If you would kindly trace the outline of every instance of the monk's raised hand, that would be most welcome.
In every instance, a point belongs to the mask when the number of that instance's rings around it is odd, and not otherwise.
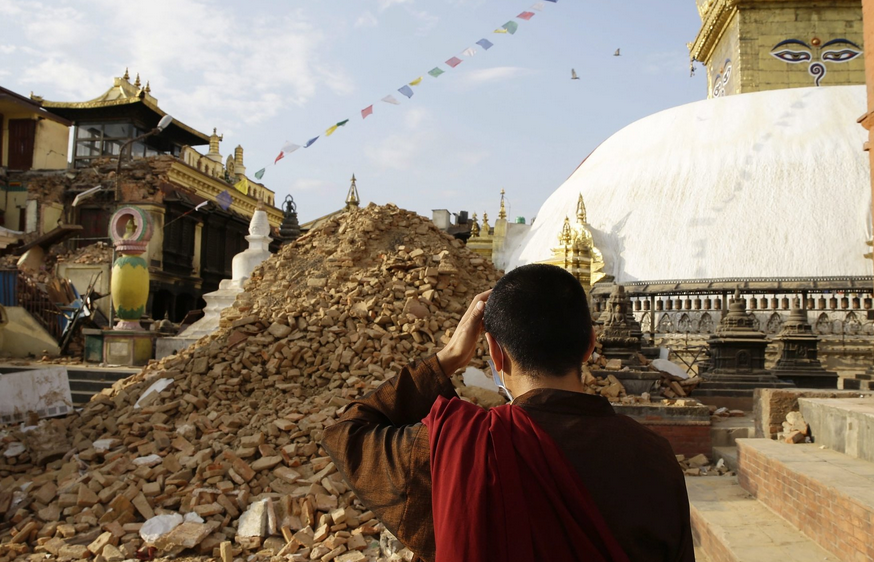
[[[448,344],[437,353],[437,357],[446,375],[450,375],[457,370],[466,366],[473,357],[483,329],[483,319],[485,304],[489,297],[491,290],[479,294],[474,298],[459,323]]]

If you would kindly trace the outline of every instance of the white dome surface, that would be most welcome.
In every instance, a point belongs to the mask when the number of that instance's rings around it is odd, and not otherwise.
[[[604,272],[620,282],[744,278],[815,278],[871,275],[872,263],[863,257],[871,234],[871,187],[867,154],[861,149],[867,134],[856,120],[867,111],[865,86],[837,86],[757,92],[697,102],[656,113],[625,127],[600,145],[543,204],[529,233],[511,255],[508,269],[549,258],[566,215],[574,222],[578,195],[583,194],[595,245],[602,251],[605,263]]]

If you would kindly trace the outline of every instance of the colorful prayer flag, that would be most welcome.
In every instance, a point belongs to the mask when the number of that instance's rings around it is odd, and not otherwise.
[[[216,197],[216,202],[218,203],[219,207],[226,211],[229,209],[232,204],[232,197],[230,193],[226,190],[225,190]]]
[[[544,9],[545,5],[546,4],[542,1],[535,3],[531,8],[532,10],[541,11]]]
[[[255,174],[256,179],[260,180],[261,179],[262,179],[266,170],[266,168],[263,168],[258,171]]]
[[[527,21],[534,17],[534,13],[529,11],[525,11],[518,15],[517,18],[520,19]]]
[[[507,29],[503,28],[499,28],[494,31],[494,33],[500,34],[504,34],[508,33]]]
[[[319,137],[318,136],[309,140],[304,146],[304,148],[307,148],[311,146],[317,141]]]
[[[233,187],[242,193],[247,195],[249,191],[249,184],[247,179],[244,175],[240,181],[235,184]]]
[[[422,81],[423,77],[419,77],[408,84],[411,86],[415,86],[419,85]]]
[[[394,105],[400,105],[400,102],[395,98],[391,95],[389,95],[385,97],[380,101]]]
[[[279,154],[275,159],[274,164],[275,164],[287,155],[302,147],[293,143],[287,141],[283,146]]]
[[[362,119],[366,119],[366,117],[373,114],[373,105],[371,105],[366,108],[362,110],[361,111]]]
[[[438,67],[435,67],[435,68],[429,71],[428,74],[436,78],[440,76],[440,75],[444,73],[445,72]]]
[[[506,30],[506,32],[512,35],[516,32],[518,28],[518,24],[513,21],[509,21],[503,25],[502,28]]]
[[[469,47],[462,52],[462,54],[468,57],[473,57],[477,52],[476,48],[470,47]]]
[[[331,127],[326,131],[326,136],[329,136],[339,128],[344,126],[348,123],[349,119],[344,120],[337,123]]]
[[[452,57],[452,58],[446,61],[446,64],[452,68],[454,68],[461,64],[463,61],[460,59],[456,57]]]
[[[476,42],[476,44],[480,45],[485,50],[486,50],[490,49],[493,45],[494,44],[486,39],[482,39],[482,40]]]
[[[409,99],[413,96],[413,90],[407,85],[405,85],[398,89],[398,91]]]
[[[557,3],[557,0],[545,0],[553,3]]]

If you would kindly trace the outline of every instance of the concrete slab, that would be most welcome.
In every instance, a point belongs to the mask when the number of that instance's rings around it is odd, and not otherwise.
[[[826,399],[800,398],[798,402],[800,410],[811,429],[811,434],[815,443],[852,457],[874,462],[874,395],[860,398]]]
[[[752,497],[740,487],[734,478],[714,477],[693,478],[686,478],[696,553],[701,552],[706,559],[715,562],[772,562],[776,560],[790,560],[798,562],[838,562],[839,558],[828,553],[799,531]]]

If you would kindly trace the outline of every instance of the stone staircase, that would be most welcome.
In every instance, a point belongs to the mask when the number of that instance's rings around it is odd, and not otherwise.
[[[874,374],[868,373],[863,374],[858,374],[851,378],[843,378],[839,380],[839,388],[846,390],[874,390]]]
[[[874,397],[833,399],[799,398],[799,406],[811,428],[814,443],[792,445],[768,439],[736,438],[736,448],[724,444],[714,449],[715,456],[725,455],[726,464],[737,463],[737,478],[717,477],[687,478],[696,551],[701,559],[714,562],[805,561],[874,561]]]
[[[68,380],[74,407],[80,407],[89,401],[91,397],[104,389],[109,388],[117,381],[137,373],[142,369],[136,368],[126,368],[122,367],[108,368],[86,365],[66,365]],[[9,365],[0,365],[0,374],[42,368],[46,365],[13,366]]]

